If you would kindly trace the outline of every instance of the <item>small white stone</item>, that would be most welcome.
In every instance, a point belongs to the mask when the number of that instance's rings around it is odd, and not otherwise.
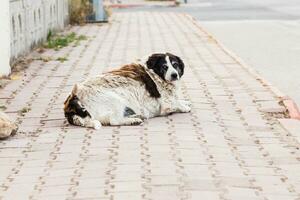
[[[15,130],[16,132],[17,127],[10,119],[5,113],[1,112],[0,113],[0,139],[6,138],[10,136]]]

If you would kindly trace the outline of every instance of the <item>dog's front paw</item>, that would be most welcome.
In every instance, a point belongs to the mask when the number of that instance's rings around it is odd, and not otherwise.
[[[187,105],[182,105],[181,112],[186,113],[187,113],[191,111],[191,107]]]
[[[182,112],[186,113],[191,111],[191,102],[189,101],[184,100],[180,100],[178,101],[179,105],[179,111]]]
[[[96,130],[100,129],[102,125],[101,124],[98,120],[93,120],[93,122],[91,123],[93,123],[92,127]]]
[[[190,101],[186,100],[179,100],[180,104],[190,107],[191,107],[192,103]]]

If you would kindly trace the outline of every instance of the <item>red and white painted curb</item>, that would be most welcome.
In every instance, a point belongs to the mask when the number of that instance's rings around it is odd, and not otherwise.
[[[284,105],[287,109],[289,113],[290,117],[290,118],[300,120],[300,112],[298,107],[296,103],[289,97],[284,97],[286,98],[282,100],[282,101]]]

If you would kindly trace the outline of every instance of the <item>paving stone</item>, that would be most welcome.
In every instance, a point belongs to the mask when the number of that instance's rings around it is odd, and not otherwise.
[[[278,102],[278,97],[245,67],[239,63],[214,40],[206,31],[187,15],[171,13],[139,12],[119,12],[112,14],[112,23],[100,25],[92,24],[71,27],[71,31],[88,36],[88,40],[83,41],[76,47],[69,46],[58,51],[46,50],[43,56],[57,57],[68,54],[68,61],[62,63],[33,61],[25,71],[26,75],[21,80],[9,83],[0,93],[1,104],[6,104],[6,112],[16,120],[19,126],[19,133],[10,139],[0,141],[0,199],[57,199],[109,199],[132,200],[153,199],[158,200],[197,199],[239,199],[263,200],[270,199],[296,199],[300,197],[299,152],[299,125],[297,120],[283,119],[279,121],[265,112],[283,111]],[[192,112],[147,120],[142,126],[132,127],[102,127],[99,131],[68,125],[63,115],[63,103],[75,83],[154,52],[174,52],[183,59],[186,65],[181,88],[181,97],[192,102]],[[22,116],[20,112],[25,106],[31,109]]]
[[[215,200],[219,200],[221,199],[216,191],[189,191],[189,199],[194,200],[204,199]]]

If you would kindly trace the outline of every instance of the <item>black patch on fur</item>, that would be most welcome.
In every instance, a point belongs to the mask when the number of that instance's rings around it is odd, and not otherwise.
[[[125,107],[124,112],[124,117],[126,117],[131,116],[136,114],[133,109],[129,108],[130,107]]]
[[[156,98],[160,98],[161,96],[157,88],[157,86],[150,76],[149,76],[147,72],[146,72],[141,76],[141,80],[144,82],[146,90],[149,92],[150,96]]]
[[[76,95],[72,96],[70,95],[66,101],[65,103],[65,107],[64,111],[65,116],[70,124],[71,124],[75,125],[73,119],[74,116],[76,115],[82,118],[88,117],[92,117],[91,116],[87,110],[82,106],[81,105],[79,100],[77,96]]]
[[[166,54],[158,53],[154,54],[152,54],[148,59],[146,63],[146,64],[148,68],[153,70],[161,79],[165,80],[165,75],[167,71],[168,67],[166,66],[167,64],[165,60]]]

